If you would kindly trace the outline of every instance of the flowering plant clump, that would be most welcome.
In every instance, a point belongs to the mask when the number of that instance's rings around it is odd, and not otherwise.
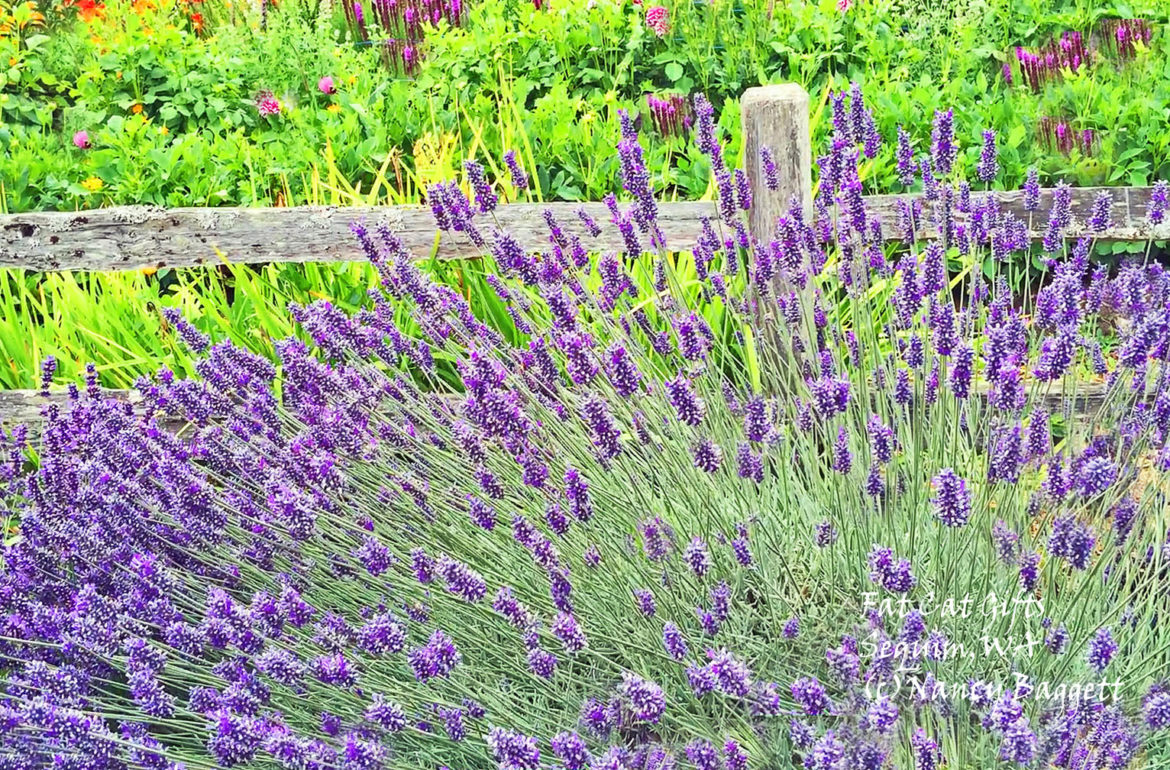
[[[606,200],[628,255],[588,256],[601,225],[584,212],[572,224],[547,213],[548,242],[538,256],[493,223],[497,197],[479,164],[466,165],[473,199],[456,183],[432,186],[427,198],[444,235],[482,244],[489,283],[514,321],[504,334],[483,323],[460,292],[429,280],[389,227],[353,229],[382,279],[366,307],[350,316],[325,300],[290,309],[307,337],[279,342],[280,369],[169,314],[167,324],[201,358],[194,379],[165,370],[139,383],[145,412],[100,395],[93,370],[62,406],[48,406],[35,454],[24,431],[4,436],[3,505],[20,519],[20,536],[5,546],[0,586],[4,688],[0,767],[201,768],[743,769],[789,766],[795,754],[807,770],[896,767],[1139,767],[1166,761],[1158,733],[1170,725],[1165,472],[1170,463],[1170,275],[1150,263],[1095,269],[1063,186],[1046,214],[1025,190],[1027,214],[1041,224],[1051,280],[1022,306],[993,268],[1029,245],[1029,230],[998,198],[931,170],[950,167],[957,147],[947,113],[939,112],[919,205],[904,202],[900,222],[881,223],[866,206],[857,172],[867,128],[844,117],[808,209],[796,201],[763,242],[746,229],[753,196],[745,176],[727,169],[709,102],[695,97],[695,136],[717,179],[718,203],[690,252],[670,251],[633,122],[624,115],[619,161],[631,204]],[[1074,410],[1099,378],[1103,396],[1084,420]],[[1151,222],[1164,217],[1165,186],[1151,204]],[[886,247],[890,227],[905,238]]]
[[[648,111],[654,128],[659,135],[664,137],[683,136],[689,132],[693,123],[688,101],[686,96],[676,93],[665,94],[647,94],[646,98]]]
[[[662,38],[668,34],[670,29],[670,23],[669,12],[666,7],[659,5],[647,6],[645,20],[647,26],[657,37]]]
[[[1149,21],[1142,19],[1109,19],[1102,22],[1103,41],[1104,45],[1111,47],[1119,58],[1124,61],[1134,58],[1137,54],[1140,48],[1148,47],[1152,36],[1153,28]]]
[[[467,19],[467,8],[463,0],[371,0],[368,7],[360,0],[342,3],[346,19],[358,41],[380,47],[384,63],[392,70],[406,74],[415,74],[420,61],[420,50],[428,28],[444,22],[453,27],[463,26]]]
[[[1037,134],[1040,142],[1049,149],[1069,156],[1076,149],[1083,155],[1092,156],[1094,146],[1097,142],[1097,133],[1093,128],[1075,129],[1073,119],[1061,117],[1041,116],[1037,126]]]
[[[1033,91],[1039,91],[1044,84],[1059,79],[1065,71],[1075,72],[1090,62],[1090,52],[1083,35],[1076,31],[1067,31],[1057,39],[1033,51],[1020,47],[1015,48],[1016,58],[1023,79]]]
[[[262,90],[255,96],[254,101],[258,114],[262,117],[270,117],[279,115],[282,109],[282,105],[279,99],[269,90]]]

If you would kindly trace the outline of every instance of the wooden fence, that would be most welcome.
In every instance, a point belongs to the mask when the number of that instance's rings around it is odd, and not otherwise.
[[[410,205],[360,208],[314,207],[268,208],[163,208],[148,206],[124,206],[76,212],[47,212],[0,215],[0,267],[44,271],[116,271],[216,265],[223,259],[236,263],[360,261],[365,257],[348,228],[355,219],[390,225],[411,252],[423,259],[433,254],[444,259],[477,258],[482,252],[465,238],[438,234],[428,207]],[[770,240],[775,221],[797,199],[810,209],[812,198],[809,96],[800,86],[787,84],[748,89],[741,100],[744,164],[755,193],[749,223],[753,234],[765,242]],[[1073,188],[1072,205],[1075,220],[1085,222],[1095,199],[1103,189],[1113,197],[1113,227],[1094,236],[1099,240],[1130,241],[1170,238],[1170,224],[1154,228],[1144,219],[1152,188]],[[584,236],[576,211],[582,208],[601,224],[609,221],[608,209],[601,203],[502,204],[494,213],[496,221],[526,247],[536,251],[548,245],[542,213],[549,208],[567,230]],[[696,241],[703,219],[717,216],[712,202],[667,202],[660,204],[660,226],[668,248],[686,250]],[[35,418],[39,398],[35,392],[19,391],[0,394],[0,421]],[[899,198],[915,196],[867,196],[869,211],[886,223],[896,222]],[[624,251],[624,241],[615,227],[604,227],[600,236],[586,241],[593,251]],[[764,183],[759,148],[770,147],[778,169],[779,189],[771,192]],[[1029,221],[1020,192],[995,192],[1003,209]],[[1041,209],[1048,207],[1053,191],[1042,191]],[[1034,223],[1032,238],[1042,237],[1044,222]],[[901,237],[889,226],[885,228],[888,239]]]

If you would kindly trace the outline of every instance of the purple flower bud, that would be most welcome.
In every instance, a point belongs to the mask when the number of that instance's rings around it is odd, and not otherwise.
[[[953,469],[944,468],[933,479],[935,494],[933,501],[936,515],[943,524],[949,527],[960,527],[965,525],[970,517],[972,502],[972,492],[968,489],[966,480],[956,474]]]
[[[528,189],[529,185],[529,177],[517,160],[515,151],[510,150],[504,153],[504,160],[509,171],[513,187],[518,191],[522,191]]]
[[[672,622],[668,622],[664,625],[663,632],[663,641],[666,651],[676,660],[680,661],[686,658],[688,651],[688,646],[682,633],[676,625]]]
[[[999,172],[998,154],[995,131],[986,129],[983,133],[983,147],[977,167],[976,174],[979,181],[989,184],[994,181]]]
[[[766,185],[769,190],[774,192],[779,189],[779,177],[777,168],[771,151],[769,147],[765,146],[760,148],[760,159]]]
[[[705,576],[711,567],[711,558],[705,542],[702,538],[695,536],[687,546],[683,554],[684,559],[695,575],[701,578]]]
[[[931,159],[934,167],[941,175],[945,176],[950,174],[958,152],[954,137],[954,116],[952,110],[935,112],[932,135]]]
[[[798,706],[809,716],[816,716],[828,712],[831,707],[831,703],[823,685],[814,677],[806,677],[796,680],[791,686],[791,693]]]
[[[1151,191],[1147,212],[1147,218],[1151,224],[1158,225],[1165,220],[1167,211],[1170,206],[1170,183],[1166,180],[1158,180]]]

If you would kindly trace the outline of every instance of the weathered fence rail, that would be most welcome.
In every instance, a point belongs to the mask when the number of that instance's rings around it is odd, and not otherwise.
[[[0,215],[0,267],[44,271],[124,271],[239,263],[360,261],[365,258],[349,227],[356,220],[389,225],[418,258],[462,259],[480,257],[482,251],[464,237],[437,233],[429,208],[414,205],[360,208],[314,207],[272,208],[163,208],[147,206],[126,206],[75,212],[46,212]],[[756,194],[749,221],[751,232],[763,241],[770,240],[777,216],[785,212],[795,197],[808,212],[813,199],[808,95],[801,87],[789,84],[748,89],[741,101],[745,168]],[[603,226],[601,235],[585,242],[594,251],[624,251],[625,243],[616,227],[606,226],[610,215],[603,203],[502,204],[493,214],[495,224],[511,233],[523,247],[538,250],[548,246],[543,212],[549,209],[566,230],[585,235],[577,213],[582,208]],[[1102,190],[1113,196],[1112,227],[1093,236],[1099,240],[1126,241],[1170,238],[1170,222],[1153,229],[1145,218],[1152,188],[1078,188],[1071,190],[1075,237]],[[663,202],[658,220],[668,249],[689,250],[698,235],[704,218],[716,218],[715,204],[708,202]],[[44,403],[36,391],[0,391],[0,423],[36,420]],[[885,195],[865,199],[870,212],[885,223],[885,238],[903,238],[897,227],[899,199],[912,196]],[[1002,208],[1030,223],[1032,238],[1042,237],[1045,221],[1031,221],[1019,192],[995,192]],[[775,192],[766,187],[758,149],[769,147],[777,164],[779,185]],[[1082,411],[1091,410],[1101,394],[1087,393],[1073,406]],[[1041,196],[1041,210],[1048,209],[1053,191],[1045,189]],[[124,391],[119,395],[132,401],[135,395]]]
[[[0,267],[45,271],[122,271],[215,265],[224,260],[237,263],[360,261],[365,258],[348,227],[356,220],[388,224],[420,259],[434,254],[443,260],[480,257],[481,251],[462,236],[438,235],[429,209],[424,206],[248,208],[161,208],[145,206],[125,206],[74,212],[46,212],[0,215]],[[625,244],[616,228],[604,226],[610,215],[602,203],[501,204],[494,219],[528,248],[539,249],[548,246],[542,212],[548,208],[567,230],[585,235],[575,212],[583,208],[604,227],[601,235],[586,242],[596,251],[623,251]],[[1099,240],[1124,241],[1170,238],[1170,226],[1150,227],[1144,217],[1152,188],[1075,188],[1072,192],[1073,210],[1078,222],[1084,222],[1098,193],[1107,189],[1114,197],[1114,226],[1096,236]],[[699,233],[703,217],[716,218],[713,202],[668,202],[660,205],[660,225],[669,248],[688,250]],[[902,237],[896,227],[898,198],[910,196],[886,195],[865,198],[871,212],[886,224],[885,234],[890,240]],[[1003,208],[1028,221],[1020,192],[996,192]],[[1043,237],[1044,220],[1032,224],[1033,238]],[[1046,207],[1052,191],[1042,192],[1042,207]]]

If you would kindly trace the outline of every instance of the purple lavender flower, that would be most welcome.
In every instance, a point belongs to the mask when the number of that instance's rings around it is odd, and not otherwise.
[[[917,584],[917,578],[913,575],[910,561],[906,559],[897,559],[891,548],[875,545],[869,554],[868,559],[870,570],[870,580],[895,593],[907,593]]]
[[[1002,520],[997,520],[992,529],[992,537],[997,555],[1002,562],[1010,565],[1016,563],[1019,535]]]
[[[1055,655],[1063,654],[1070,640],[1069,633],[1065,627],[1062,625],[1058,627],[1050,629],[1046,635],[1044,643],[1047,650]]]
[[[1019,569],[1019,582],[1022,590],[1026,592],[1030,592],[1034,590],[1039,580],[1039,570],[1040,554],[1031,551],[1023,553],[1018,559]]]
[[[695,575],[701,578],[705,576],[711,567],[711,557],[705,542],[701,537],[695,536],[684,550],[683,558]]]
[[[568,467],[565,471],[563,478],[565,486],[564,493],[570,507],[570,511],[574,518],[581,522],[587,522],[592,518],[593,510],[588,483],[576,468]]]
[[[551,740],[552,753],[564,763],[565,770],[587,770],[591,765],[592,757],[583,738],[578,733],[565,731],[558,734]]]
[[[732,539],[731,546],[734,557],[739,565],[743,567],[751,567],[753,563],[753,557],[748,538],[744,534]]]
[[[984,130],[983,135],[983,147],[977,167],[976,174],[979,181],[989,184],[994,181],[999,172],[998,153],[996,142],[996,133],[992,130]]]
[[[1026,211],[1031,212],[1038,211],[1040,204],[1040,184],[1038,171],[1034,168],[1029,168],[1027,172],[1023,192],[1024,207]]]
[[[435,630],[425,645],[411,650],[408,654],[408,661],[416,678],[423,683],[433,678],[447,678],[462,658],[451,639],[441,630]]]
[[[722,449],[709,438],[702,438],[692,449],[695,467],[708,473],[715,473],[722,464]]]
[[[931,159],[934,168],[940,174],[945,176],[950,174],[958,152],[954,136],[954,116],[952,110],[935,112],[932,134]]]
[[[517,160],[515,151],[511,150],[504,153],[504,160],[510,174],[512,185],[518,192],[528,189],[529,185],[529,177]]]
[[[847,429],[840,425],[833,449],[833,459],[832,466],[834,470],[842,474],[848,474],[852,467],[852,456],[849,449],[849,437]]]
[[[619,344],[613,346],[607,351],[606,362],[606,375],[618,394],[624,398],[628,398],[638,392],[642,376],[624,346]]]
[[[1154,730],[1160,730],[1170,727],[1170,693],[1162,683],[1152,685],[1149,692],[1143,699],[1144,716],[1147,725]]]
[[[638,526],[643,538],[643,549],[647,559],[653,563],[658,563],[664,560],[672,547],[672,533],[661,517],[654,517],[643,520]]]
[[[793,616],[786,621],[782,629],[782,634],[784,638],[789,640],[797,638],[800,630],[799,617]]]
[[[540,770],[540,752],[535,739],[515,731],[495,727],[490,730],[485,740],[500,770]]]
[[[718,585],[710,590],[709,595],[712,602],[712,611],[715,617],[719,622],[723,622],[727,620],[730,614],[731,589],[726,581],[721,581]]]
[[[682,633],[676,625],[672,622],[668,622],[664,625],[663,632],[663,641],[666,651],[676,660],[680,661],[685,659],[688,653],[688,647],[685,639]]]
[[[1087,568],[1092,555],[1095,539],[1091,529],[1087,525],[1079,523],[1074,516],[1058,516],[1052,524],[1052,533],[1049,539],[1049,552],[1054,556],[1065,558],[1076,568],[1083,570]]]
[[[530,671],[536,676],[542,679],[551,679],[555,674],[556,667],[558,662],[555,655],[537,646],[530,648],[527,655],[527,663]]]
[[[440,557],[438,564],[438,572],[446,584],[448,591],[471,603],[476,603],[483,599],[486,594],[487,587],[483,577],[466,565],[451,558],[445,554]]]
[[[637,605],[642,615],[646,617],[653,617],[656,613],[656,605],[653,593],[647,589],[635,589],[633,593],[637,601]]]
[[[1077,476],[1077,484],[1079,493],[1085,497],[1092,497],[1104,493],[1117,480],[1117,471],[1115,465],[1105,457],[1092,457],[1082,463]]]
[[[793,698],[806,715],[815,716],[828,712],[832,706],[824,686],[814,677],[805,677],[797,680],[791,685],[791,691]]]
[[[1170,183],[1166,180],[1158,180],[1151,191],[1147,212],[1147,218],[1152,225],[1160,225],[1165,219],[1167,211],[1170,207]]]
[[[495,512],[491,505],[476,497],[472,497],[469,501],[469,515],[473,523],[485,530],[490,531],[494,528],[496,520]]]
[[[899,710],[896,704],[887,695],[881,695],[871,703],[870,702],[865,715],[865,723],[868,728],[879,734],[886,734],[891,731],[899,716]]]
[[[390,732],[398,732],[404,730],[407,724],[407,717],[401,706],[395,703],[385,700],[383,695],[375,692],[371,705],[367,707],[364,716],[366,720]]]
[[[918,169],[909,135],[901,124],[897,129],[896,170],[900,183],[906,187],[910,187],[915,181]]]
[[[750,444],[741,441],[737,450],[737,473],[740,478],[751,480],[758,484],[763,482],[764,474],[763,461],[762,457],[751,450]]]
[[[647,722],[653,724],[657,724],[665,711],[666,705],[664,693],[659,685],[627,671],[623,675],[622,683],[618,688],[619,693],[629,708],[630,716],[635,722]]]
[[[621,453],[621,431],[611,414],[608,405],[602,398],[588,398],[582,406],[582,418],[590,428],[592,441],[599,458],[604,461],[611,460]]]
[[[1004,729],[1000,750],[1000,758],[1005,761],[1012,762],[1022,766],[1030,764],[1035,757],[1038,746],[1038,740],[1027,719],[1021,716]]]
[[[723,750],[724,764],[724,770],[748,770],[749,757],[739,743],[731,739],[727,739],[724,744]]]
[[[1096,673],[1101,674],[1110,663],[1118,651],[1118,646],[1108,628],[1102,628],[1090,640],[1087,653],[1087,661],[1089,665]]]
[[[764,442],[772,429],[768,418],[766,401],[759,396],[754,396],[743,403],[744,423],[744,435],[749,441],[758,442]]]
[[[895,439],[893,429],[884,424],[879,415],[873,414],[867,422],[867,430],[869,434],[871,450],[872,455],[875,461],[881,464],[887,464],[892,460],[895,446]]]
[[[477,161],[469,160],[464,162],[464,169],[474,193],[479,212],[488,213],[494,210],[498,204],[498,198],[492,187],[487,181],[484,169]]]
[[[968,344],[964,343],[956,350],[949,380],[950,387],[954,397],[961,400],[967,398],[970,392],[970,388],[973,372],[975,352]]]
[[[970,517],[972,501],[972,492],[968,489],[966,480],[956,474],[953,469],[944,468],[933,479],[935,494],[933,501],[936,515],[943,524],[949,527],[960,527],[965,525]]]
[[[701,697],[714,691],[716,687],[715,677],[708,666],[689,665],[686,670],[689,685],[694,693],[695,697]]]
[[[1088,225],[1091,232],[1099,234],[1109,229],[1112,224],[1112,213],[1113,202],[1112,195],[1107,191],[1100,191],[1094,199]]]
[[[830,520],[826,519],[815,525],[814,530],[814,541],[818,548],[825,548],[835,543],[839,533]]]
[[[943,755],[938,743],[931,739],[924,729],[918,728],[910,740],[915,764],[915,770],[935,770],[943,763]]]
[[[568,612],[560,612],[554,619],[551,625],[552,632],[561,642],[568,653],[576,653],[585,649],[587,645],[587,638],[574,616]]]
[[[779,177],[777,168],[771,151],[769,147],[765,146],[760,148],[760,159],[766,185],[769,190],[774,192],[779,189]]]
[[[721,763],[718,751],[714,745],[704,740],[697,740],[688,744],[685,749],[687,757],[696,770],[721,770]]]
[[[688,378],[680,373],[678,377],[672,380],[667,380],[664,384],[666,392],[680,422],[695,427],[701,423],[706,412],[706,407],[703,401],[694,391]]]

